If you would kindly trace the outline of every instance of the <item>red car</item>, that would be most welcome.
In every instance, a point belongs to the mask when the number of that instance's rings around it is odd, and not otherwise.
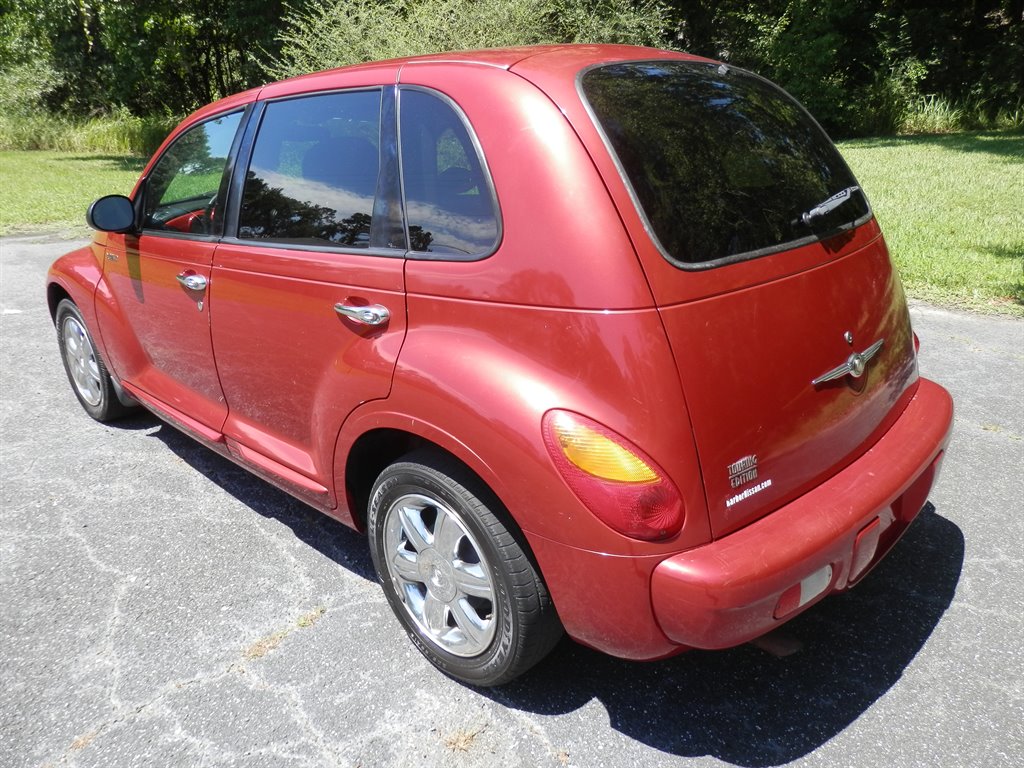
[[[691,648],[727,648],[766,633],[823,597],[856,584],[892,547],[925,504],[950,436],[953,403],[944,388],[919,376],[905,297],[865,194],[821,128],[791,97],[753,73],[676,52],[617,46],[554,46],[437,55],[349,67],[267,85],[214,103],[184,120],[150,161],[131,197],[101,197],[88,211],[94,243],[57,260],[49,273],[48,298],[70,383],[88,414],[104,422],[139,404],[219,453],[346,524],[365,531],[384,593],[415,644],[441,671],[474,685],[500,685],[536,664],[564,632],[585,645],[629,659],[654,660]]]

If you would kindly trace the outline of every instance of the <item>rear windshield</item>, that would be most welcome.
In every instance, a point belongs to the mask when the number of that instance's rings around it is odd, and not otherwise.
[[[718,64],[678,61],[616,63],[589,70],[582,76],[581,89],[620,164],[652,232],[667,257],[678,266],[704,268],[769,253],[826,236],[865,221],[871,211],[850,170],[821,128],[797,102],[771,83],[751,73]]]

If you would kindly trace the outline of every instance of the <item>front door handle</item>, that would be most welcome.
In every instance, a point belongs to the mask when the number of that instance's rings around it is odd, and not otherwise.
[[[203,276],[190,271],[180,273],[176,276],[177,280],[189,290],[197,291],[201,291],[205,290],[208,284],[207,279]]]
[[[357,306],[338,303],[333,307],[337,313],[342,316],[353,320],[359,323],[371,326],[379,326],[387,323],[390,318],[390,313],[388,309],[381,305]]]

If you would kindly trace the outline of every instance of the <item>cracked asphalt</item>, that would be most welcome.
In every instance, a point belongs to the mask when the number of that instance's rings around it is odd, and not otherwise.
[[[790,623],[775,644],[802,648],[783,658],[752,646],[646,664],[617,661],[565,641],[529,677],[496,691],[475,691],[441,676],[412,649],[374,581],[364,539],[260,481],[148,415],[105,427],[90,420],[75,401],[61,367],[44,297],[44,275],[51,259],[77,245],[50,235],[0,239],[0,766],[524,766],[635,768],[639,766],[1018,766],[1024,763],[1024,480],[1024,321],[914,307],[912,313],[922,346],[921,369],[953,391],[958,411],[952,446],[929,505],[893,554],[854,591],[828,600]]]

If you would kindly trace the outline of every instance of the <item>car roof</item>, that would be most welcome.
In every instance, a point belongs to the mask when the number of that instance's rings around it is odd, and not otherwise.
[[[693,60],[707,60],[680,52],[637,46],[605,44],[553,44],[445,52],[360,63],[306,74],[274,82],[221,99],[201,108],[187,118],[183,124],[191,124],[234,107],[240,108],[264,96],[280,97],[328,88],[332,76],[349,73],[381,71],[400,72],[403,68],[426,65],[449,64],[491,67],[506,70],[516,70],[539,86],[537,75],[545,72],[549,81],[568,77],[590,66],[619,61],[673,58]]]

